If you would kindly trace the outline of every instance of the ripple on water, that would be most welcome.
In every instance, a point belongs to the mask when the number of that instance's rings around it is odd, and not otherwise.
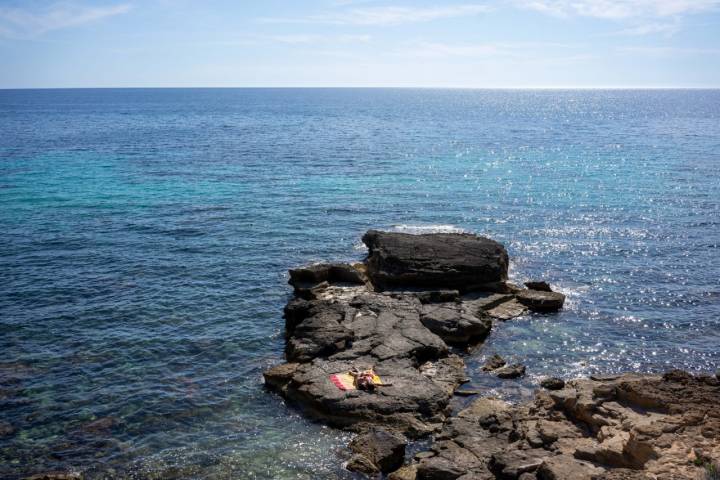
[[[283,345],[282,307],[289,295],[286,272],[289,266],[324,260],[359,260],[366,252],[359,239],[368,227],[412,232],[476,232],[504,242],[511,256],[511,281],[545,279],[568,296],[565,310],[553,315],[530,315],[500,324],[468,359],[468,373],[479,388],[512,401],[527,399],[542,376],[574,377],[598,372],[661,371],[670,366],[709,372],[720,364],[720,305],[717,233],[720,187],[717,178],[720,99],[718,91],[642,91],[206,90],[0,91],[0,352],[0,423],[7,434],[0,437],[0,477],[13,479],[41,471],[75,468],[90,477],[159,478],[348,478],[341,466],[347,435],[306,420],[261,386],[262,371],[281,360]],[[492,352],[527,365],[529,375],[516,381],[500,381],[479,369]]]

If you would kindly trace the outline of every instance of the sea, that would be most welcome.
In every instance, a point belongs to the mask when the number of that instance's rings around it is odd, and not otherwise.
[[[322,260],[359,261],[367,253],[359,238],[369,228],[411,232],[469,232],[491,237],[508,247],[511,282],[543,279],[568,296],[564,310],[556,314],[532,314],[497,324],[486,342],[465,354],[472,386],[512,402],[525,401],[545,376],[573,377],[622,372],[662,372],[674,367],[712,375],[720,365],[720,90],[447,90],[425,89],[116,89],[0,90],[0,478],[13,479],[53,471],[82,473],[85,478],[353,479],[343,467],[349,435],[309,420],[262,385],[262,371],[283,361],[284,333],[282,307],[290,297],[287,269]],[[526,365],[528,374],[521,380],[498,381],[481,371],[482,360],[495,352]]]

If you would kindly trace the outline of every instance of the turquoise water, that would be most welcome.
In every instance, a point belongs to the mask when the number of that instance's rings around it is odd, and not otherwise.
[[[0,436],[0,478],[14,478],[40,471],[74,469],[92,478],[348,478],[340,466],[347,438],[341,433],[306,420],[262,387],[261,371],[283,359],[282,307],[289,295],[286,268],[314,260],[363,258],[360,236],[369,227],[419,231],[463,230],[491,236],[509,247],[512,279],[546,278],[569,296],[565,310],[556,315],[532,315],[498,325],[487,342],[467,359],[475,385],[514,401],[527,397],[541,375],[572,377],[596,372],[661,371],[671,366],[707,373],[720,366],[720,180],[720,91],[528,91],[305,89],[152,90],[88,90],[0,91],[0,422],[11,433]],[[529,376],[522,381],[497,383],[478,370],[485,355],[496,352],[527,364]]]

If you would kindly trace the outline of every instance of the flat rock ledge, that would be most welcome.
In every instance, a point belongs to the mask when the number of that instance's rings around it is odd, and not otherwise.
[[[493,398],[480,398],[448,420],[428,451],[416,454],[414,462],[403,467],[402,478],[424,480],[487,480],[492,479],[551,480],[676,480],[680,479],[715,480],[720,457],[720,380],[709,376],[693,376],[683,371],[672,371],[662,376],[627,375],[571,381],[558,390],[540,390],[530,404],[514,406]]]
[[[412,438],[439,431],[450,413],[449,404],[456,389],[467,381],[463,359],[452,352],[451,346],[464,348],[482,341],[489,334],[494,321],[511,319],[534,309],[543,312],[560,309],[564,296],[558,293],[522,289],[507,282],[508,255],[504,247],[491,239],[469,234],[434,234],[416,235],[370,230],[362,237],[370,252],[365,262],[350,265],[339,263],[317,264],[290,270],[290,282],[296,294],[285,307],[286,333],[285,363],[264,372],[266,386],[279,393],[309,416],[336,427],[365,432],[374,426],[385,426]],[[354,368],[363,369],[373,368],[384,384],[371,392],[360,390],[341,390],[331,379],[331,375],[345,373]],[[545,302],[543,295],[553,297]]]

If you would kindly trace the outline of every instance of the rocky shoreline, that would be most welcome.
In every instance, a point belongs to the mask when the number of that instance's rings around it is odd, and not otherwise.
[[[451,416],[450,402],[453,396],[483,393],[459,389],[467,381],[463,351],[484,341],[494,324],[532,311],[543,314],[561,309],[566,298],[542,281],[528,282],[525,289],[507,282],[509,258],[504,246],[490,239],[470,234],[444,233],[414,235],[370,230],[362,237],[370,252],[365,262],[354,264],[320,264],[289,270],[294,295],[285,308],[287,362],[265,371],[265,383],[310,417],[329,425],[361,433],[349,446],[353,453],[347,467],[370,477],[401,479],[481,479],[706,478],[720,454],[720,386],[716,377],[694,377],[679,371],[663,376],[624,376],[571,381],[547,379],[542,385],[552,390],[539,391],[533,403],[514,406],[493,398],[479,398],[455,416]],[[501,378],[514,378],[525,374],[524,365],[506,365],[502,358],[491,358],[484,369]],[[434,435],[431,449],[403,462],[406,438],[417,438]],[[376,381],[360,385],[356,372],[370,372]]]

